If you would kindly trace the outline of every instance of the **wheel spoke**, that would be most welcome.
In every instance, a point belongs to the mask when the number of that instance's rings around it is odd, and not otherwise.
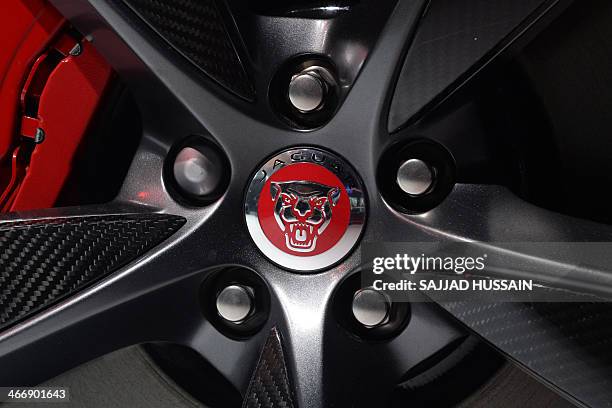
[[[383,342],[364,342],[346,338],[346,333],[331,332],[327,337],[325,354],[327,366],[323,378],[331,383],[326,385],[328,390],[333,392],[329,394],[326,406],[334,403],[339,405],[351,401],[357,406],[369,406],[382,405],[384,398],[389,397],[396,386],[407,378],[412,369],[420,367],[467,336],[466,331],[455,324],[435,305],[430,303],[416,303],[411,306],[411,315],[409,323],[396,337]]]
[[[466,332],[446,317],[439,307],[430,303],[414,304],[408,324],[389,339],[373,341],[359,338],[339,325],[337,316],[332,311],[333,304],[340,300],[330,291],[338,285],[341,275],[295,276],[269,274],[282,314],[273,319],[275,328],[267,342],[274,342],[277,336],[282,344],[274,347],[276,357],[269,359],[262,357],[251,383],[251,392],[267,382],[269,389],[290,389],[293,406],[323,407],[336,405],[367,406],[380,405],[382,396],[388,395],[410,370],[455,342],[466,336]],[[282,382],[283,375],[276,375],[286,366],[288,384]],[[261,365],[270,365],[273,360],[277,368],[268,367],[264,370]],[[246,397],[257,398],[261,393],[248,393]],[[281,398],[286,394],[272,392],[273,396]],[[262,373],[270,378],[259,378]]]
[[[13,310],[21,305],[21,310],[33,309],[45,292],[61,291],[61,282],[80,281],[102,269],[101,277],[88,286],[73,284],[74,291],[50,300],[45,308],[32,310],[32,314],[23,313],[19,320],[0,334],[0,365],[13,368],[0,373],[0,384],[34,385],[77,365],[120,348],[145,342],[171,342],[188,346],[200,353],[243,394],[250,378],[248,367],[255,364],[258,352],[265,337],[258,335],[244,341],[233,340],[222,334],[202,316],[202,296],[198,289],[216,262],[223,264],[223,254],[212,244],[207,247],[220,256],[194,264],[190,257],[194,250],[189,234],[199,242],[210,233],[204,227],[191,234],[189,224],[167,240],[162,240],[185,224],[185,218],[147,212],[148,208],[135,206],[113,207],[40,210],[27,214],[11,214],[0,223],[0,231],[6,237],[3,244],[4,260],[3,276],[13,280],[2,294],[2,317],[15,315]],[[19,287],[11,271],[23,264],[23,285]],[[20,300],[20,291],[30,297]],[[41,369],[32,370],[33,364]]]
[[[612,397],[610,389],[610,378],[612,367],[608,344],[611,335],[610,328],[611,309],[609,303],[498,303],[480,304],[473,302],[441,303],[453,315],[542,382],[551,386],[562,394],[587,406],[598,407],[606,404]]]
[[[612,369],[606,348],[610,315],[610,303],[585,303],[581,294],[609,296],[612,291],[612,275],[609,271],[610,262],[605,251],[577,253],[571,246],[581,243],[606,246],[612,236],[612,229],[608,226],[561,215],[532,205],[516,197],[506,188],[495,186],[457,185],[452,193],[441,205],[425,214],[395,217],[395,228],[388,227],[384,239],[392,241],[411,236],[410,240],[463,241],[486,249],[488,253],[499,251],[503,277],[513,279],[532,278],[552,288],[571,289],[574,294],[566,292],[566,299],[576,296],[570,303],[480,303],[476,301],[450,301],[434,297],[439,304],[461,322],[488,341],[511,359],[560,392],[589,406],[599,406],[610,398],[609,377]],[[557,249],[543,254],[538,252],[537,245],[527,245],[531,243],[554,243]],[[522,246],[513,246],[514,251],[507,251],[507,243],[527,243]]]
[[[113,296],[113,291],[109,292],[109,287],[119,288],[124,281],[116,271],[124,266],[127,271],[137,270],[145,261],[137,259],[180,229],[186,220],[182,217],[144,212],[141,207],[110,206],[102,208],[92,207],[43,210],[20,214],[16,213],[3,217],[0,223],[2,260],[1,327],[3,331],[0,337],[0,359],[14,370],[3,371],[2,384],[11,381],[34,383],[50,374],[44,370],[30,370],[33,356],[62,361],[47,366],[51,370],[61,370],[74,363],[70,358],[62,359],[71,348],[55,349],[61,338],[75,346],[81,340],[89,339],[89,347],[82,343],[80,347],[95,354],[107,347],[112,349],[118,343],[111,340],[90,345],[94,337],[82,326],[78,336],[71,332],[81,323],[100,335],[105,332],[104,317],[99,308],[110,310],[121,295],[101,306],[96,297]],[[123,287],[126,298],[134,296],[136,288]],[[86,357],[87,353],[71,355],[77,361]],[[121,329],[107,332],[121,335]],[[124,339],[128,340],[132,334],[125,333]],[[92,328],[91,324],[97,320],[98,325]]]
[[[496,186],[458,185],[442,205],[424,215],[408,217],[419,229],[445,240],[458,240],[471,242],[496,256],[496,265],[490,265],[491,270],[507,278],[525,279],[530,278],[553,287],[564,288],[580,292],[610,295],[612,291],[612,275],[609,271],[610,260],[607,244],[612,238],[612,228],[609,226],[566,216],[534,206],[522,200],[505,188]],[[528,244],[535,243],[554,243],[549,246]],[[590,242],[589,247],[578,244]]]
[[[255,369],[259,355],[266,340],[266,332],[270,329],[268,325],[254,336],[247,339],[231,339],[209,324],[201,324],[186,344],[199,353],[244,396],[248,391],[248,387]]]
[[[496,2],[476,0],[477,1],[433,1],[424,15],[413,43],[404,61],[390,109],[388,128],[391,133],[419,117],[424,110],[440,102],[468,81],[478,72],[508,51],[516,52],[528,38],[532,38],[545,27],[572,2],[564,0],[523,0],[510,3],[500,1]]]

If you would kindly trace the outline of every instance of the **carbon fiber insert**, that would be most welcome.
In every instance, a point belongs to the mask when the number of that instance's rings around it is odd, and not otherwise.
[[[612,305],[608,303],[486,303],[466,301],[445,303],[441,304],[457,318],[509,356],[545,379],[551,384],[566,392],[587,406],[598,407],[612,406]]]
[[[185,222],[183,217],[159,214],[135,214],[127,215],[77,217],[0,222],[0,331],[9,326],[49,306],[60,299],[88,285],[133,260],[177,231]]]
[[[277,329],[273,327],[265,344],[253,377],[250,382],[246,397],[243,403],[243,408],[292,408],[295,406],[293,402],[291,387],[286,367],[280,339]]]
[[[465,74],[476,61],[480,61],[531,13],[545,1],[541,0],[518,0],[512,1],[490,0],[457,1],[451,0],[436,0],[431,2],[427,11],[419,27],[402,67],[394,93],[389,113],[388,128],[390,132],[396,131]]]
[[[231,41],[229,33],[224,24],[222,16],[214,0],[122,0],[168,43],[175,49],[212,78],[228,89],[240,96],[252,101],[254,97],[254,90],[245,70]]]

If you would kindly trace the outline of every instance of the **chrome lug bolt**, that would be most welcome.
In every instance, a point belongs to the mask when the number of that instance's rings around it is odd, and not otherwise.
[[[363,288],[354,293],[352,305],[352,311],[354,316],[357,321],[367,328],[373,328],[378,327],[388,322],[391,303],[387,296],[383,293],[372,288]]]
[[[328,70],[319,66],[312,66],[296,74],[291,78],[288,89],[288,99],[292,106],[302,113],[309,113],[317,110],[323,106],[331,86],[333,82],[333,78]]]
[[[219,294],[216,301],[216,306],[219,316],[228,321],[234,323],[241,323],[250,315],[253,309],[253,298],[252,291],[250,288],[240,285],[231,285],[224,288]]]
[[[415,196],[419,196],[424,194],[432,187],[434,180],[434,174],[431,168],[423,161],[419,159],[411,159],[402,163],[398,170],[396,181],[401,190],[410,195]]]
[[[189,194],[196,196],[202,197],[213,192],[218,187],[221,180],[224,169],[222,160],[216,152],[211,149],[197,149],[193,147],[184,147],[176,156],[173,167],[173,173],[176,183],[180,189]]]

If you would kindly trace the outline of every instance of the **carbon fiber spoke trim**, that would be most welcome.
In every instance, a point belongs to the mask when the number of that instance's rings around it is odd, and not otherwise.
[[[478,65],[484,63],[486,55],[494,49],[533,12],[546,1],[542,0],[474,0],[466,1],[444,0],[433,0],[430,5],[416,34],[402,67],[390,108],[388,128],[390,132],[396,131],[459,79]]]
[[[135,214],[131,215],[93,216],[12,221],[0,223],[0,331],[13,324],[45,308],[62,298],[88,285],[133,260],[177,231],[185,222],[183,217],[159,214]]]
[[[608,303],[534,303],[530,304],[514,303],[451,302],[441,305],[461,321],[513,359],[540,377],[588,406],[597,407],[609,406],[612,400],[612,305]]]
[[[280,338],[277,330],[273,327],[265,344],[253,377],[250,382],[246,397],[243,403],[243,408],[291,408],[295,407],[293,402],[292,391],[285,362]]]
[[[211,77],[236,94],[250,100],[254,99],[254,90],[229,36],[221,14],[214,0],[125,0],[123,1],[166,41],[180,53]]]

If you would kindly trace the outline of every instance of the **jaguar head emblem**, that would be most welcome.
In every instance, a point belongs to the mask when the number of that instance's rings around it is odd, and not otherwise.
[[[317,240],[324,232],[332,220],[332,208],[337,204],[340,197],[340,189],[309,181],[290,181],[288,182],[273,182],[270,186],[271,197],[274,202],[274,217],[279,227],[284,234],[286,247],[292,251],[301,252],[311,252],[316,248]]]

